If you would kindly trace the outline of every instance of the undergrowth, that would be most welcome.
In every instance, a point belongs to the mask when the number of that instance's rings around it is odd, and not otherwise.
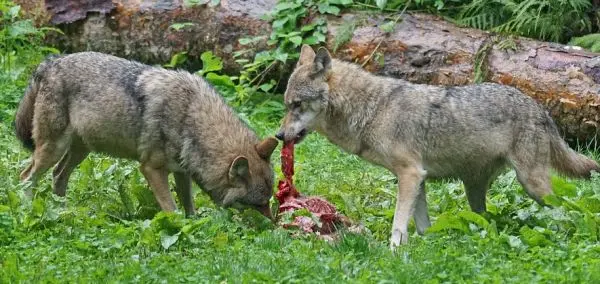
[[[482,29],[529,37],[540,40],[566,43],[572,36],[580,36],[591,32],[598,31],[596,10],[590,0],[573,0],[567,1],[555,0],[433,0],[416,0],[408,10],[423,11],[439,14],[461,25]],[[359,7],[362,5],[368,8],[378,8],[384,11],[393,11],[398,9],[408,2],[407,0],[364,0],[355,2]]]

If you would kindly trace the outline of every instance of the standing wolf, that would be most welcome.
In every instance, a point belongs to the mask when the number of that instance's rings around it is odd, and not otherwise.
[[[308,46],[303,46],[299,61],[289,80],[284,100],[288,110],[277,138],[298,142],[314,129],[345,150],[392,171],[399,180],[396,206],[390,243],[394,247],[408,241],[407,224],[413,212],[418,233],[423,233],[430,224],[423,180],[427,178],[456,177],[464,182],[470,208],[476,212],[486,211],[485,195],[492,182],[506,165],[510,165],[516,170],[518,179],[530,196],[541,203],[544,196],[552,193],[549,175],[550,166],[571,177],[590,177],[592,170],[600,171],[599,164],[570,149],[561,138],[554,123],[542,107],[529,97],[512,87],[489,83],[457,87],[448,87],[413,84],[403,80],[374,76],[355,65],[331,59],[329,52],[322,47],[316,53]]]
[[[18,108],[15,121],[17,138],[29,149],[33,151],[32,163],[21,173],[21,180],[35,181],[51,167],[58,162],[53,172],[53,190],[57,195],[64,196],[70,174],[90,152],[100,152],[113,156],[141,161],[140,169],[148,182],[162,210],[172,211],[177,208],[168,187],[168,174],[172,172],[175,178],[177,195],[188,215],[195,213],[191,190],[191,181],[196,182],[218,205],[242,208],[252,207],[270,216],[268,203],[272,195],[274,173],[269,160],[278,140],[272,137],[260,142],[257,137],[234,113],[203,78],[181,71],[170,71],[95,52],[84,52],[48,60],[40,65],[33,75],[28,89]]]

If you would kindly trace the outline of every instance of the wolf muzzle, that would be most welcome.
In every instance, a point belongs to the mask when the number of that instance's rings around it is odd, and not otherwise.
[[[308,133],[309,132],[305,129],[302,129],[296,136],[294,139],[292,139],[296,144],[303,140],[303,139]],[[285,135],[284,131],[281,131],[275,135],[276,138],[282,141],[285,141]]]

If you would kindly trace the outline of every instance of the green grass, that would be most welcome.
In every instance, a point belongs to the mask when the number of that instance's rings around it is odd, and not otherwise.
[[[158,213],[153,219],[156,208],[135,163],[93,155],[73,174],[65,201],[51,195],[49,174],[39,185],[33,203],[23,198],[17,175],[28,157],[14,138],[7,122],[0,124],[0,170],[4,179],[0,180],[0,283],[34,282],[89,282],[93,281],[128,282],[311,282],[429,282],[589,282],[600,281],[600,246],[598,239],[600,179],[561,184],[562,180],[555,180],[563,199],[581,208],[562,206],[553,209],[540,207],[525,196],[512,171],[502,175],[493,186],[487,202],[491,212],[482,221],[469,222],[468,208],[461,183],[428,183],[430,212],[438,231],[421,236],[413,234],[409,244],[393,255],[387,247],[394,207],[395,179],[390,173],[343,152],[316,134],[310,135],[297,149],[297,186],[303,193],[321,195],[333,202],[347,215],[366,226],[369,231],[361,235],[346,233],[338,243],[331,244],[310,235],[300,235],[274,226],[251,211],[239,212],[215,208],[201,192],[196,195],[199,215],[191,220],[178,215]],[[275,133],[276,124],[256,121],[252,124],[262,135]],[[123,204],[123,200],[130,200],[129,210]],[[272,160],[277,166],[279,158]]]

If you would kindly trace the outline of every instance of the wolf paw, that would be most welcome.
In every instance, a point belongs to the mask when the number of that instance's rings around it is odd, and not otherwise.
[[[399,246],[404,245],[408,243],[408,233],[406,232],[402,232],[398,230],[392,231],[392,235],[390,241],[390,247],[392,251],[395,251]]]

